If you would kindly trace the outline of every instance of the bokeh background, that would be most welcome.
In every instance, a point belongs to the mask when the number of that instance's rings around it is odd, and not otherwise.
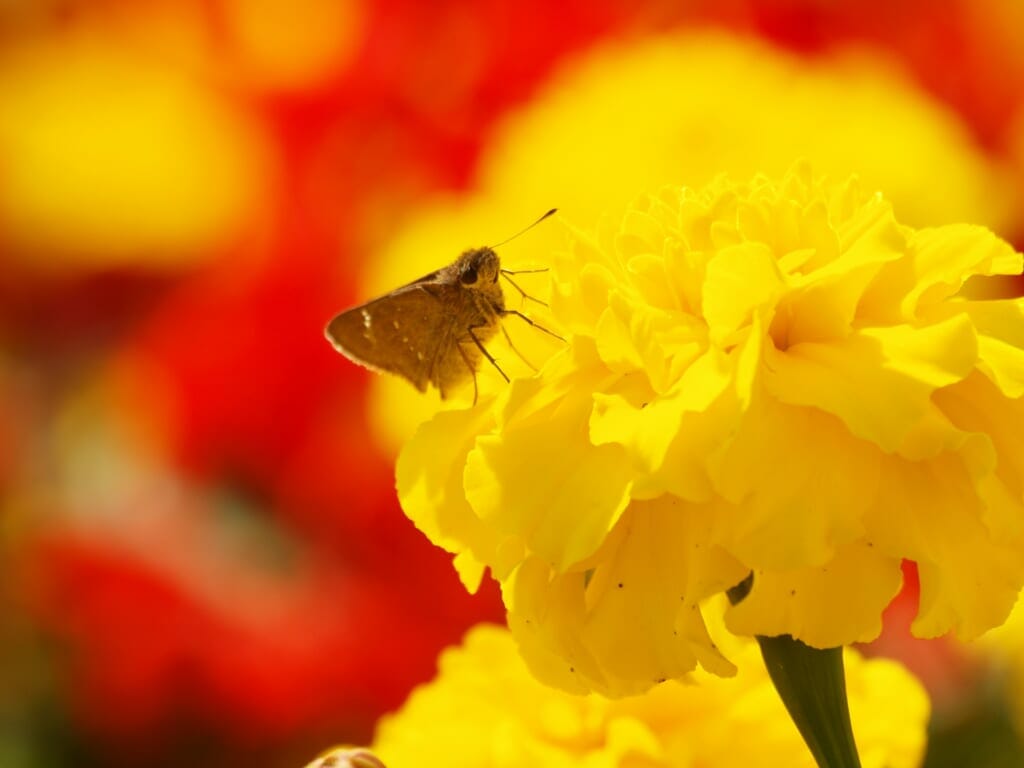
[[[332,743],[369,741],[375,719],[433,674],[436,654],[478,620],[503,620],[495,586],[467,595],[445,555],[417,532],[396,506],[392,469],[395,450],[367,373],[339,357],[322,338],[323,325],[335,311],[369,296],[391,242],[426,207],[476,193],[479,161],[508,120],[592,49],[682,32],[716,29],[785,53],[810,73],[840,50],[865,52],[943,114],[1000,182],[981,203],[986,224],[1024,248],[1024,7],[1016,0],[739,0],[682,2],[485,0],[9,0],[0,7],[0,761],[4,768],[76,766],[298,766]],[[929,765],[1019,766],[1024,689],[1024,627],[969,650],[947,640],[912,641],[906,631],[917,597],[909,565],[906,592],[891,608],[886,633],[871,651],[904,658],[929,686],[935,709]],[[761,107],[769,124],[787,124],[768,99]],[[415,277],[422,269],[399,262],[383,271]],[[494,240],[527,223],[517,210]],[[566,183],[552,166],[552,194]],[[701,76],[714,91],[716,71]],[[756,143],[758,123],[744,127]]]

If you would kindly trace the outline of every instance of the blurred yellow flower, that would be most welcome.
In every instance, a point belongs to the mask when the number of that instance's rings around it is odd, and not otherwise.
[[[640,697],[610,700],[597,696],[573,696],[547,688],[533,680],[516,655],[514,642],[507,630],[481,625],[469,633],[462,647],[447,650],[441,657],[438,678],[415,691],[399,712],[380,721],[373,750],[389,768],[444,765],[453,768],[538,768],[691,767],[773,765],[811,768],[813,761],[773,689],[753,644],[745,644],[738,654],[743,670],[734,680],[704,679],[699,686],[668,682]],[[853,720],[865,768],[909,768],[921,764],[929,704],[921,686],[899,666],[889,661],[864,661],[852,652],[847,655],[848,685]]]
[[[837,177],[857,173],[869,188],[884,189],[908,223],[917,226],[964,219],[996,228],[1013,220],[1017,209],[1012,175],[985,157],[955,113],[920,90],[894,61],[874,50],[849,48],[830,57],[799,57],[759,40],[737,38],[721,33],[691,33],[608,47],[576,61],[554,77],[530,107],[510,117],[500,127],[478,173],[481,187],[510,207],[499,207],[528,219],[535,209],[556,205],[588,223],[605,211],[622,209],[637,191],[669,184],[703,185],[722,172],[741,179],[760,172],[780,176],[799,158],[807,158],[818,172]]]
[[[26,41],[5,52],[0,72],[0,247],[32,269],[104,269],[132,265],[161,268],[187,266],[237,239],[250,218],[266,203],[271,165],[269,146],[255,125],[207,86],[136,51],[124,50],[99,35],[77,34],[53,41]]]
[[[389,247],[372,264],[364,296],[379,295],[452,261],[464,248],[497,242],[554,205],[579,227],[592,228],[606,212],[620,212],[638,193],[670,184],[699,187],[723,172],[744,179],[760,172],[781,176],[797,159],[806,158],[818,172],[838,178],[857,173],[867,189],[882,189],[906,222],[916,226],[968,220],[1002,232],[1019,204],[1010,177],[975,146],[957,116],[914,86],[895,64],[867,51],[807,59],[780,51],[763,42],[715,33],[690,33],[600,46],[564,66],[521,111],[511,113],[490,139],[480,160],[475,192],[467,197],[438,199],[411,216]],[[417,396],[406,383],[384,376],[375,381],[374,408],[381,442],[397,449],[416,425],[437,407],[435,401]],[[546,224],[500,250],[505,266],[540,266],[537,256],[560,246],[560,228]],[[549,350],[544,340],[518,333],[514,340],[531,359],[530,344],[539,344],[538,357]],[[503,385],[486,365],[480,375],[482,387]],[[495,353],[515,366],[518,359],[498,338]]]
[[[754,573],[752,592],[727,614],[729,629],[738,635],[790,635],[818,648],[871,640],[880,632],[880,614],[901,585],[900,560],[916,561],[922,584],[916,634],[974,637],[1005,620],[1024,579],[1024,462],[1019,426],[1024,420],[1024,300],[968,300],[956,295],[968,276],[1020,273],[1023,257],[986,229],[964,224],[914,230],[898,223],[885,197],[861,192],[857,181],[827,182],[800,164],[778,182],[760,176],[744,184],[721,178],[701,190],[673,187],[637,200],[619,224],[574,234],[568,253],[555,256],[551,314],[569,343],[549,357],[538,376],[519,378],[469,409],[443,411],[421,427],[397,461],[398,492],[405,512],[436,543],[458,554],[455,565],[472,589],[487,566],[502,583],[510,624],[531,667],[542,680],[569,690],[632,694],[701,666],[720,675],[733,670],[706,630],[700,603]]]

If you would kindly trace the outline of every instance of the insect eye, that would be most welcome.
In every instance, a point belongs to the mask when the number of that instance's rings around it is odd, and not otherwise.
[[[460,281],[464,284],[472,284],[476,282],[478,278],[478,274],[476,268],[468,268],[460,276]]]

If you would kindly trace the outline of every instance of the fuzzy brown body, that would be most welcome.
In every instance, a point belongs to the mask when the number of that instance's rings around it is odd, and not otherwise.
[[[454,263],[379,298],[340,313],[326,327],[325,334],[337,350],[353,361],[374,370],[387,371],[406,378],[422,392],[434,385],[443,398],[475,374],[484,350],[482,346],[498,332],[505,309],[504,295],[498,281],[501,274],[499,257],[492,248],[479,248],[465,251]]]

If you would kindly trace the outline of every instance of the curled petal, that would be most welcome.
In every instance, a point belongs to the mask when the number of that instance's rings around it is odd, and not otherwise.
[[[766,378],[766,386],[779,400],[795,405],[816,407],[838,416],[855,436],[876,444],[885,452],[896,452],[911,430],[925,415],[933,391],[966,378],[977,360],[977,339],[973,327],[967,318],[960,316],[923,328],[900,326],[864,330],[832,344],[809,343],[799,344],[783,352],[773,352],[766,362],[770,371]]]
[[[845,547],[825,566],[792,570],[755,571],[752,590],[743,601],[729,609],[726,625],[736,634],[758,634],[770,636],[788,634],[814,647],[827,648],[854,642],[866,642],[874,639],[881,632],[881,613],[899,590],[901,583],[900,561],[884,553],[870,541],[861,541]]]

